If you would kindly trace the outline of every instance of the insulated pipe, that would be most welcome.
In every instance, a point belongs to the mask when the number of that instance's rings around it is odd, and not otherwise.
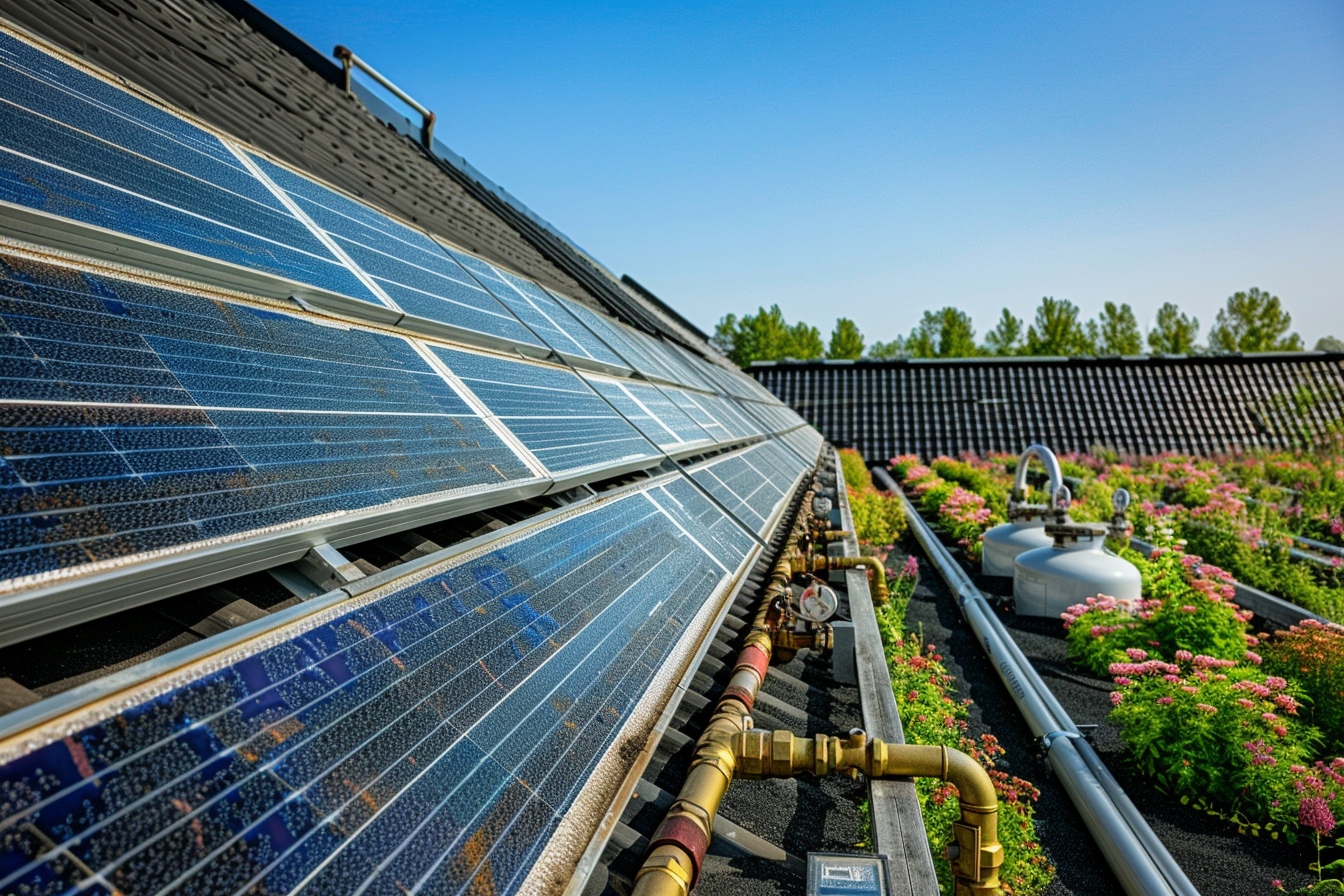
[[[1003,627],[983,597],[886,471],[874,466],[872,475],[889,491],[901,497],[915,537],[951,589],[965,618],[1009,691],[1033,734],[1041,738],[1048,760],[1126,893],[1132,896],[1199,896],[1197,891],[1101,761],[1090,744],[1082,738],[1075,724]]]
[[[1025,499],[1029,461],[1034,456],[1040,459],[1045,466],[1050,485],[1050,499],[1052,503],[1055,495],[1063,483],[1063,475],[1055,454],[1048,447],[1034,442],[1025,449],[1019,459],[1015,475],[1012,496],[1012,502],[1022,503]]]

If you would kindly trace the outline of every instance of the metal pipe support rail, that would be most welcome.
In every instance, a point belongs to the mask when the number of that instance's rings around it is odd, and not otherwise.
[[[358,68],[415,111],[422,116],[421,141],[425,148],[432,150],[434,128],[436,121],[436,115],[411,97],[378,71],[347,48],[337,44],[332,53],[343,63],[344,89],[347,94],[352,94],[352,68]]]
[[[1005,685],[1034,736],[1039,737],[1049,763],[1125,892],[1131,896],[1199,896],[1196,890],[1088,742],[995,615],[992,608],[886,470],[877,466],[870,468],[878,484],[901,498],[913,534],[950,588],[963,615]]]
[[[937,777],[958,786],[961,814],[946,854],[952,866],[957,896],[994,896],[1000,892],[998,873],[1004,854],[997,837],[998,800],[991,780],[979,763],[959,751],[938,747],[885,743],[856,729],[845,739],[819,734],[810,739],[797,737],[790,731],[754,730],[750,714],[769,667],[773,652],[772,623],[788,596],[794,575],[826,569],[824,558],[812,558],[799,550],[798,543],[809,536],[813,490],[805,493],[798,517],[769,576],[753,623],[708,725],[697,740],[691,766],[675,800],[650,840],[650,850],[636,876],[633,896],[687,896],[697,883],[702,861],[708,849],[717,811],[734,777],[755,778],[861,772],[872,778]],[[885,587],[885,570],[880,578]]]

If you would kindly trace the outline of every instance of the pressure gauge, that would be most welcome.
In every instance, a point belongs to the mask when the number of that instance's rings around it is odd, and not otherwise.
[[[827,586],[818,582],[810,585],[804,590],[798,600],[799,614],[803,619],[817,623],[824,622],[835,614],[839,606],[839,600],[835,591]]]
[[[1131,497],[1129,492],[1125,488],[1120,488],[1115,491],[1112,498],[1113,508],[1117,515],[1123,515],[1126,511],[1131,502]]]

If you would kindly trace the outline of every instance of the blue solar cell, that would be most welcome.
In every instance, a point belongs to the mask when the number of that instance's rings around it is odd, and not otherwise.
[[[556,298],[534,283],[501,270],[480,259],[459,251],[449,249],[450,254],[473,275],[553,350],[575,359],[593,360],[619,368],[630,369],[628,365],[563,307]]]
[[[566,316],[529,301],[509,284],[503,273],[487,262],[463,252],[445,247],[445,251],[518,318],[549,347],[558,352],[577,358],[589,357],[582,347],[566,330],[571,323]]]
[[[543,345],[519,320],[429,237],[355,201],[263,159],[254,158],[267,177],[290,196],[318,227],[325,231],[358,266],[406,313],[474,332],[501,338],[521,345]]]
[[[769,520],[787,496],[787,491],[803,468],[801,462],[770,442],[765,442],[711,461],[690,471],[692,477],[748,528],[760,535],[764,535]]]
[[[708,397],[702,393],[695,393],[677,388],[666,387],[664,391],[671,401],[679,408],[717,443],[732,441],[734,437],[733,433],[708,410],[709,405]]]
[[[812,426],[804,425],[782,435],[778,437],[779,441],[786,445],[800,458],[805,462],[811,464],[815,464],[825,439]]]
[[[676,450],[713,441],[711,437],[657,387],[643,383],[593,377],[588,381],[602,396],[649,439],[664,449]]]
[[[736,439],[747,438],[763,434],[762,428],[753,422],[729,399],[716,395],[697,393],[694,399],[718,421],[731,437]]]
[[[677,479],[649,491],[649,497],[689,532],[694,532],[703,547],[730,567],[742,561],[752,548],[753,540],[741,523],[726,514],[686,479]]]
[[[163,692],[150,682],[135,708],[15,756],[0,765],[0,785],[8,800],[0,828],[0,891],[47,885],[52,893],[96,879],[124,892],[432,892],[457,893],[487,882],[495,894],[513,893],[704,603],[726,579],[724,564],[696,545],[720,545],[702,525],[725,521],[706,500],[673,518],[640,492],[595,507],[487,552],[450,560],[293,624],[265,647]]]
[[[350,511],[454,489],[531,478],[525,465],[406,340],[366,331],[319,326],[303,318],[10,257],[0,257],[0,315],[7,358],[0,368],[0,387],[9,400],[0,409],[0,568],[12,578],[243,533],[334,511]]]
[[[569,369],[435,347],[434,352],[554,474],[598,466],[608,466],[639,459],[660,457],[661,453],[584,381]]]
[[[377,303],[377,299],[217,138],[172,115],[5,34],[0,34],[0,199]]]
[[[645,376],[673,383],[678,382],[675,375],[649,348],[648,343],[653,342],[649,338],[613,320],[608,319],[568,299],[558,298],[564,307],[620,356],[627,365]]]

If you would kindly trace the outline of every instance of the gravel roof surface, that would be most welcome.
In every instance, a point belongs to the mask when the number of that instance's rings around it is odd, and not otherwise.
[[[1098,753],[1200,893],[1271,894],[1270,880],[1279,879],[1290,888],[1314,881],[1306,869],[1315,859],[1314,847],[1237,834],[1235,825],[1191,808],[1159,792],[1148,779],[1129,769],[1118,728],[1108,722],[1110,682],[1097,679],[1067,663],[1062,623],[1047,619],[1018,617],[1009,609],[999,611],[1012,637],[1078,725],[1099,725],[1091,740]],[[997,762],[1001,769],[1030,780],[1042,791],[1036,810],[1038,836],[1059,874],[1047,893],[1104,896],[1123,893],[1058,781],[1053,778],[1028,727],[955,606],[951,593],[919,548],[913,549],[924,571],[907,614],[907,627],[923,629],[925,641],[937,645],[950,672],[957,678],[961,694],[975,701],[970,708],[971,733],[992,732],[1009,752]],[[1011,595],[1011,582],[972,575],[986,597]],[[888,560],[897,567],[906,557],[897,549]]]

